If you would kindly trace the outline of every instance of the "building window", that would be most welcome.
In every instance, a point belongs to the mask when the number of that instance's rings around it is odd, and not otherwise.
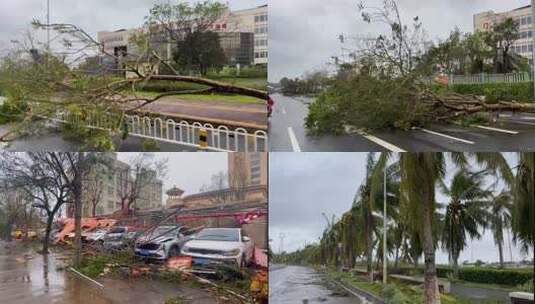
[[[268,17],[267,14],[263,14],[265,15],[256,15],[254,18],[255,23],[262,22],[267,22]]]

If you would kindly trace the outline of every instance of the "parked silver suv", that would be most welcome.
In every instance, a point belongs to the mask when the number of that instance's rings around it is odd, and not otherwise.
[[[135,254],[140,257],[161,260],[165,260],[172,256],[179,255],[182,247],[191,237],[184,234],[186,228],[182,226],[160,226],[147,232],[137,239],[135,246]]]

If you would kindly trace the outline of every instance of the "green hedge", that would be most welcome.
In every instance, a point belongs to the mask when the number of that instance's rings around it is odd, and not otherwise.
[[[206,86],[193,83],[180,82],[174,81],[153,81],[146,84],[139,85],[137,88],[144,91],[161,93],[162,92],[177,91],[192,90],[196,90],[206,88]]]
[[[534,273],[528,270],[498,269],[475,267],[465,267],[459,269],[459,275],[458,279],[465,281],[477,283],[494,284],[514,286],[524,284],[534,278]],[[396,273],[407,275],[423,275],[423,268],[419,266],[416,270],[414,267],[400,267]],[[437,267],[436,269],[438,277],[445,278],[449,277],[453,273],[453,269],[450,267]]]
[[[495,284],[517,286],[515,285],[523,284],[533,278],[533,273],[525,272],[521,272],[509,270],[486,269],[478,268],[465,268],[459,270],[459,279],[466,281],[480,283]]]
[[[490,102],[499,100],[508,101],[514,100],[519,101],[534,101],[533,82],[523,82],[521,83],[499,83],[477,84],[455,84],[450,86],[449,89],[460,94],[467,94],[484,95]]]

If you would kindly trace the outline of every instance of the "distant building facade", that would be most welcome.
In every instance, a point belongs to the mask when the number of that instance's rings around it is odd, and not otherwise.
[[[519,24],[520,38],[513,43],[512,51],[528,59],[531,65],[533,63],[532,59],[533,43],[533,34],[532,30],[533,22],[531,5],[527,5],[519,8],[504,12],[497,13],[493,11],[488,11],[475,14],[473,18],[474,28],[475,31],[488,31],[492,29],[493,25],[504,21],[509,18],[511,18]]]
[[[247,186],[252,185],[268,185],[268,153],[230,153],[228,157],[228,165],[229,185],[234,186],[244,178],[244,182]]]
[[[247,9],[231,12],[230,16],[230,20],[235,20],[236,28],[229,27],[229,31],[237,30],[241,32],[250,32],[254,33],[254,64],[268,64],[268,5],[263,5],[251,9]]]
[[[227,65],[233,65],[239,64],[245,66],[256,64],[267,64],[268,55],[267,52],[267,5],[256,8],[225,13],[221,20],[213,24],[212,30],[218,33],[222,48],[227,58]],[[103,52],[116,56],[127,58],[131,55],[135,56],[139,54],[138,48],[131,40],[138,33],[143,33],[143,28],[135,29],[123,29],[115,31],[99,31],[97,34],[97,39],[103,46]],[[173,43],[169,43],[165,37],[156,35],[152,39],[152,43],[161,57],[168,61],[172,60],[173,51],[176,49]],[[121,65],[117,61],[116,66]]]
[[[95,215],[98,216],[111,214],[121,209],[121,203],[120,198],[122,193],[129,191],[128,186],[133,182],[133,178],[130,165],[117,159],[116,153],[110,154],[110,170],[91,171],[89,178],[84,181],[83,186],[82,200],[83,200],[82,216],[89,217],[93,215],[93,203],[96,202]],[[156,171],[147,173],[154,175],[148,179],[150,182],[143,184],[139,191],[139,196],[131,208],[137,210],[155,209],[163,207],[163,193],[162,195],[163,183],[156,176]],[[72,210],[69,211],[69,216],[72,216]]]

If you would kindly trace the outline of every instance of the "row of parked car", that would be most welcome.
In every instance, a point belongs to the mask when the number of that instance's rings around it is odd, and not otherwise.
[[[184,255],[192,257],[192,264],[201,266],[230,265],[244,267],[253,261],[254,249],[253,241],[239,228],[205,228],[196,233],[192,233],[184,226],[161,226],[142,232],[128,227],[114,226],[108,230],[100,229],[83,233],[81,238],[84,242],[100,244],[107,251],[133,248],[135,255],[143,259],[166,260],[173,256]]]

